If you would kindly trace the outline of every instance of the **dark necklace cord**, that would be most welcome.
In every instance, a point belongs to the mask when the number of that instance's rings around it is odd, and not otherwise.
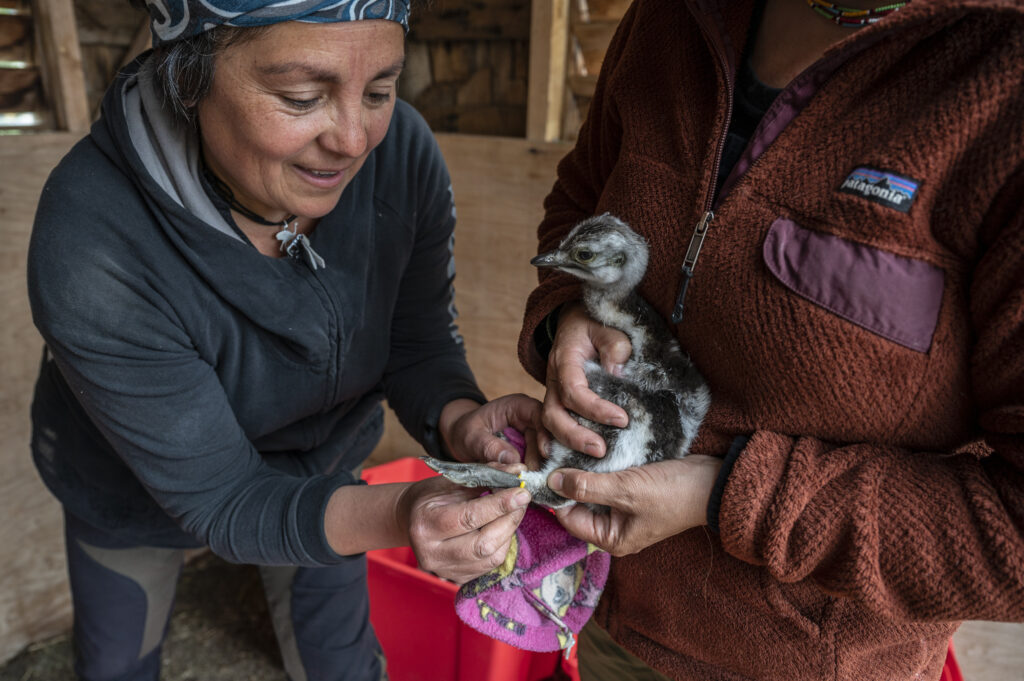
[[[264,218],[239,202],[231,188],[209,168],[202,156],[202,170],[205,178],[217,195],[227,203],[230,208],[252,221],[265,226],[276,226],[287,225],[298,216],[293,213],[282,220],[271,221]]]

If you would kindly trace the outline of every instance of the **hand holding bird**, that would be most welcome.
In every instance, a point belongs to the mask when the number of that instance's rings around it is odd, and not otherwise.
[[[589,315],[604,325],[619,329],[628,337],[632,352],[619,373],[610,373],[592,360],[585,362],[584,371],[589,388],[600,397],[617,405],[628,414],[628,422],[621,427],[605,425],[577,416],[580,425],[596,432],[607,445],[606,455],[599,459],[552,440],[549,452],[550,457],[540,471],[526,471],[518,475],[477,464],[453,463],[427,459],[428,465],[459,485],[499,488],[525,486],[536,502],[554,509],[573,505],[575,501],[557,493],[547,485],[548,476],[556,469],[566,467],[607,473],[686,455],[711,400],[705,382],[654,309],[635,292],[647,269],[648,253],[646,241],[619,219],[606,214],[583,221],[572,229],[556,250],[539,255],[530,262],[536,266],[554,268],[581,279],[583,303]],[[587,502],[592,510],[608,507]]]

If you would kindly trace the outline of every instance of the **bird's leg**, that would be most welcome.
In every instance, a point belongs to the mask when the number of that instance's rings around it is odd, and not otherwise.
[[[547,478],[551,470],[545,469],[537,471],[525,471],[519,475],[524,483],[524,487],[530,491],[533,502],[551,509],[555,509],[570,506],[577,503],[560,495],[547,486]]]
[[[494,468],[485,464],[442,461],[431,457],[421,457],[424,462],[433,470],[453,482],[465,487],[511,488],[520,486],[520,480],[516,474]]]
[[[508,472],[480,463],[467,463],[442,461],[431,457],[422,457],[423,461],[432,469],[454,483],[467,487],[485,487],[496,489],[522,487],[529,491],[534,502],[550,508],[558,508],[576,503],[559,495],[546,485],[547,476],[551,471],[546,469],[538,471],[524,471],[518,474]]]

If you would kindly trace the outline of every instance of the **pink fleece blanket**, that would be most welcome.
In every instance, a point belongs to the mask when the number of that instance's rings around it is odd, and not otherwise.
[[[463,585],[456,596],[456,611],[461,620],[471,627],[491,637],[522,649],[541,652],[564,649],[568,653],[574,644],[576,635],[591,616],[605,585],[610,565],[610,555],[594,546],[572,536],[559,524],[553,513],[542,507],[530,505],[514,537],[504,563],[493,571]],[[505,436],[522,454],[526,443],[518,430],[506,429]]]

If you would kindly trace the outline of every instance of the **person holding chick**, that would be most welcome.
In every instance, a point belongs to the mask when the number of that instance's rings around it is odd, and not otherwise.
[[[709,385],[712,403],[689,457],[603,474],[563,468],[547,484],[569,499],[612,507],[598,515],[581,503],[557,513],[570,532],[617,555],[592,627],[580,639],[580,666],[583,679],[862,681],[938,679],[952,633],[964,619],[1024,621],[1024,143],[1024,6],[1004,0],[914,0],[907,2],[792,0],[635,0],[622,21],[606,55],[586,120],[546,202],[538,252],[550,251],[582,219],[608,212],[624,220],[650,243],[651,260],[640,293],[658,310]],[[547,389],[544,423],[558,440],[580,452],[602,457],[605,444],[572,415],[622,427],[629,416],[588,390],[582,364],[592,358],[614,372],[631,354],[626,337],[587,318],[578,302],[579,284],[565,275],[545,272],[529,301],[520,344],[521,362]]]

